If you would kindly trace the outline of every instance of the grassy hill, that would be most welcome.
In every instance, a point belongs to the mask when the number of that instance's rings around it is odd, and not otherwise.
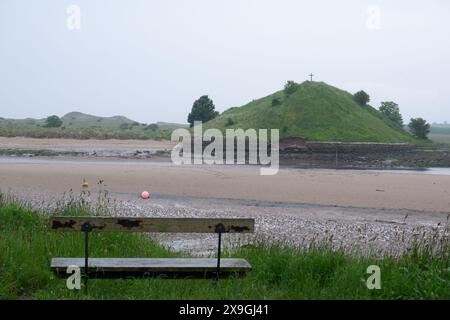
[[[150,138],[157,139],[169,139],[173,129],[185,126],[185,125],[159,122],[154,124],[146,124],[137,122],[129,119],[123,116],[105,117],[100,117],[78,112],[72,112],[65,115],[60,119],[64,122],[60,128],[49,128],[45,127],[45,119],[6,119],[0,118],[0,136],[23,136],[41,138],[73,138],[86,139],[90,138],[105,139],[117,138],[118,139],[146,139]]]
[[[288,94],[283,91],[279,91],[266,97],[251,102],[241,107],[228,109],[215,119],[205,124],[204,128],[217,128],[223,130],[227,128],[276,128],[280,129],[280,137],[300,136],[319,141],[368,142],[416,142],[415,138],[397,126],[378,111],[368,105],[362,107],[355,102],[352,94],[321,82],[312,82],[308,81],[295,86],[295,92]]]

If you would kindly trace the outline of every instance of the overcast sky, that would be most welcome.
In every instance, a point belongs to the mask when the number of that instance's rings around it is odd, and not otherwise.
[[[0,0],[0,116],[8,118],[43,117],[52,114],[62,115],[73,110],[104,116],[122,115],[147,123],[158,121],[184,122],[194,100],[205,93],[211,97],[219,111],[246,103],[281,89],[286,80],[304,81],[312,71],[317,79],[351,92],[363,89],[370,94],[373,106],[378,107],[380,101],[393,100],[399,104],[405,119],[420,116],[432,122],[450,121],[450,0],[415,1],[346,0],[340,1],[260,0],[171,0],[167,1],[109,0],[42,0],[38,1]]]

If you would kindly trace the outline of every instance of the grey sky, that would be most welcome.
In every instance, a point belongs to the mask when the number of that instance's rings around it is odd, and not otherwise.
[[[316,74],[315,80],[323,81],[351,92],[363,89],[372,96],[372,105],[378,108],[380,101],[393,100],[399,104],[405,119],[419,115],[433,122],[450,121],[450,2],[446,0],[422,1],[378,1],[346,0],[342,1],[256,0],[185,0],[153,1],[93,0],[49,1],[0,0],[0,116],[9,118],[44,117],[50,114],[62,115],[73,110],[105,116],[121,114],[142,122],[168,121],[184,123],[194,100],[204,94],[210,95],[219,111],[238,106],[281,89],[286,80],[305,81],[310,72]],[[67,26],[67,6],[78,5],[81,10],[81,30],[70,30]],[[381,29],[368,28],[368,7],[375,5],[381,9]]]

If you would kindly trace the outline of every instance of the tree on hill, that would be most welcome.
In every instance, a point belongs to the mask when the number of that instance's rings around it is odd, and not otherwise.
[[[401,127],[403,127],[403,119],[401,114],[400,113],[399,105],[392,101],[384,101],[386,102],[381,102],[381,107],[380,105],[379,111],[392,121],[397,124]]]
[[[215,118],[219,115],[219,112],[215,111],[215,106],[212,100],[206,95],[204,95],[194,102],[192,109],[188,116],[187,120],[191,127],[193,127],[195,121],[199,121],[206,122]]]
[[[285,84],[284,88],[284,92],[287,94],[291,94],[295,92],[298,84],[295,82],[290,80]]]
[[[45,123],[45,127],[50,128],[56,128],[61,126],[63,122],[58,116],[54,115],[47,117]]]
[[[411,131],[417,138],[422,139],[427,139],[427,137],[430,131],[430,124],[426,122],[427,121],[422,118],[412,118],[408,126]]]
[[[370,97],[365,91],[361,90],[354,94],[354,97],[356,101],[360,106],[364,106],[370,101]]]

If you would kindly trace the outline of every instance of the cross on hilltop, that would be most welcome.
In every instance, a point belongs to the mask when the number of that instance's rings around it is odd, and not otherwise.
[[[310,76],[310,81],[313,81],[313,76],[315,75],[311,73],[309,76]]]

